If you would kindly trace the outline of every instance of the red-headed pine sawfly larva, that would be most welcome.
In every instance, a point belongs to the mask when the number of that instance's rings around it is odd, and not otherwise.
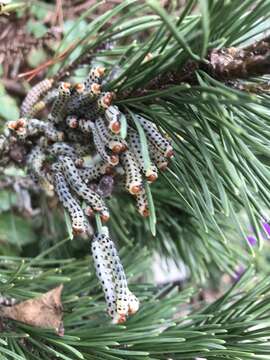
[[[36,145],[31,151],[28,156],[27,159],[27,166],[35,180],[39,183],[40,186],[48,196],[52,197],[53,195],[53,190],[54,188],[47,178],[45,173],[43,169],[44,163],[46,159],[46,155],[43,151],[40,146]]]
[[[48,147],[48,152],[53,155],[58,156],[63,155],[61,156],[66,156],[71,157],[73,161],[81,160],[82,161],[73,146],[64,142],[55,142]]]
[[[77,194],[80,197],[92,208],[96,211],[100,213],[103,221],[107,221],[109,218],[109,212],[101,197],[96,193],[89,188],[87,186],[80,176],[79,172],[75,165],[71,157],[60,156],[59,158],[62,169],[66,179],[70,186]]]
[[[140,138],[137,132],[130,128],[128,132],[128,140],[130,147],[131,150],[134,154],[137,160],[139,166],[141,170],[144,174],[148,182],[152,183],[153,182],[158,178],[158,173],[157,169],[155,165],[151,163],[149,167],[148,168],[146,167],[142,151],[141,143]]]
[[[150,215],[149,210],[148,200],[147,197],[146,192],[144,186],[142,190],[139,194],[136,195],[136,204],[138,211],[143,217],[147,217]]]
[[[173,148],[169,141],[162,135],[161,134],[155,124],[139,115],[135,114],[136,119],[138,120],[144,129],[145,132],[150,142],[161,152],[164,157],[171,158],[173,155]]]
[[[78,126],[78,117],[74,115],[68,115],[66,118],[66,122],[67,126],[73,129],[76,129]]]
[[[113,134],[112,133],[108,128],[104,119],[100,117],[98,117],[95,122],[96,128],[100,137],[106,146],[114,153],[118,154],[126,150],[127,149],[127,145],[126,141],[122,139],[119,135]]]
[[[157,167],[159,170],[163,171],[167,169],[168,165],[169,162],[167,158],[163,156],[155,146],[149,142],[148,145],[149,154],[151,159]]]
[[[54,142],[63,141],[64,137],[64,133],[63,132],[56,129],[53,125],[53,124],[40,120],[36,119],[29,119],[26,124],[26,132],[27,136],[30,136],[35,135],[38,133],[42,133],[50,140]]]
[[[66,106],[70,98],[71,93],[70,91],[70,87],[71,87],[70,83],[64,82],[63,82],[59,85],[58,90],[59,92],[58,96],[54,102],[50,113],[48,117],[48,120],[54,122],[54,123],[58,123],[62,121],[65,115],[66,111]]]
[[[114,154],[109,154],[107,151],[104,143],[100,137],[97,130],[96,126],[94,122],[90,122],[90,127],[92,132],[94,144],[95,144],[95,147],[98,153],[104,161],[113,166],[114,166],[118,165],[119,161],[119,159],[118,155]]]
[[[101,244],[106,257],[109,261],[108,264],[112,269],[112,273],[115,284],[116,302],[117,307],[116,309],[119,316],[117,320],[118,323],[125,322],[127,314],[134,314],[138,310],[139,306],[139,302],[135,295],[129,290],[127,283],[125,272],[120,259],[116,248],[114,243],[109,236],[108,228],[102,227],[106,230],[101,234],[99,234],[98,239]]]
[[[34,118],[50,104],[54,101],[55,101],[58,96],[59,92],[58,89],[53,89],[53,90],[48,92],[41,100],[34,104],[32,108],[28,111],[27,116],[29,118]]]
[[[80,205],[71,194],[69,187],[65,178],[61,171],[61,167],[56,162],[52,167],[53,175],[55,190],[58,196],[59,200],[62,204],[67,210],[71,218],[72,227],[74,234],[78,234],[86,232],[86,226],[85,217],[82,209]]]
[[[113,105],[107,108],[105,112],[105,119],[106,119],[108,123],[108,127],[114,134],[118,134],[120,133],[121,125],[120,120],[121,116],[121,112],[119,110],[117,106],[113,106]]]
[[[28,113],[31,112],[31,111],[33,107],[38,101],[48,90],[50,90],[53,84],[53,80],[51,79],[45,79],[40,82],[33,87],[28,93],[23,102],[21,108],[21,117],[28,117]]]
[[[140,173],[140,170],[135,157],[133,153],[128,150],[121,154],[120,155],[120,159],[124,169],[126,176],[126,188],[132,195],[136,195],[142,191],[143,184],[142,177]]]
[[[89,167],[84,167],[80,169],[79,168],[79,173],[84,182],[89,182],[94,181],[98,179],[102,176],[106,174],[111,174],[112,172],[113,167],[103,161],[101,161]]]
[[[114,320],[116,316],[116,300],[115,287],[114,280],[112,276],[111,270],[108,266],[108,262],[106,261],[106,257],[99,241],[98,235],[95,235],[93,239],[91,249],[92,247],[92,255],[97,276],[99,280],[101,286],[104,293],[107,306],[107,311],[109,315]]]
[[[90,89],[92,84],[94,83],[101,84],[102,82],[103,77],[105,72],[105,68],[103,67],[94,67],[96,68],[92,68],[89,73],[88,76],[84,82],[84,85],[87,90],[89,90]]]
[[[128,287],[125,273],[117,251],[113,242],[108,235],[104,234],[99,234],[99,242],[105,255],[109,259],[109,263],[112,270],[112,274],[114,281],[115,285],[116,303],[116,310],[119,316],[118,322],[124,322],[129,311],[128,304]]]
[[[101,88],[99,84],[95,83],[94,83],[90,86],[90,90],[86,90],[83,84],[80,84],[77,85],[77,93],[72,96],[71,97],[67,105],[67,112],[70,113],[76,113],[76,111],[81,109],[81,108],[90,106],[97,98],[101,91]],[[80,85],[79,89],[78,87]]]

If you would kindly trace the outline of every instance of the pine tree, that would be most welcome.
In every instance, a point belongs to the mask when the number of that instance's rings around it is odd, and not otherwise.
[[[50,96],[57,97],[52,107],[35,99],[35,92],[28,91],[30,101],[22,103],[21,114],[26,120],[8,119],[9,134],[4,123],[0,144],[1,152],[1,203],[0,232],[3,243],[0,249],[0,359],[109,359],[270,359],[269,339],[270,289],[268,278],[266,235],[270,234],[268,222],[269,186],[269,136],[268,85],[270,40],[267,35],[270,9],[270,1],[189,0],[180,5],[176,2],[143,1],[127,0],[88,21],[102,4],[96,3],[75,20],[65,33],[51,60],[24,75],[31,80],[43,73],[42,92],[54,88]],[[62,119],[68,95],[81,100],[71,105],[79,112],[88,103],[81,86],[91,69],[104,69],[105,73],[103,82],[95,73],[91,73],[99,87],[88,87],[92,102],[102,107],[102,101],[107,101],[120,110],[119,128],[110,139],[125,146],[126,134],[140,143],[139,155],[144,165],[150,162],[150,144],[143,118],[151,122],[164,141],[171,139],[174,154],[165,172],[158,172],[158,180],[150,186],[144,179],[144,200],[148,203],[149,216],[144,218],[138,213],[134,200],[121,180],[103,185],[102,191],[112,196],[99,207],[89,206],[88,211],[95,213],[85,236],[76,226],[66,198],[61,202],[67,210],[55,205],[39,145],[28,156],[33,143],[21,140],[27,132],[34,136],[40,131],[45,132],[51,159],[62,136],[61,123],[92,134],[94,147],[105,157],[102,146],[95,138],[97,124],[84,123],[68,114],[68,121]],[[124,324],[112,324],[105,311],[106,305],[90,253],[90,244],[96,231],[103,231],[101,221],[109,215],[108,225],[111,237],[115,241],[129,281],[129,289],[140,299],[140,310]],[[5,316],[9,304],[36,298],[63,284],[64,336],[61,321],[61,303],[55,312],[56,331],[20,322]],[[171,284],[157,287],[145,275],[151,266],[154,251],[185,265],[188,272],[188,279],[179,289]],[[80,172],[80,159],[67,148],[69,156],[54,164],[54,187],[61,201],[63,186],[72,187],[72,194],[82,194],[83,189],[74,173]],[[241,272],[233,284],[223,290],[218,299],[209,305],[197,300],[201,287],[219,286],[222,274],[235,275],[241,265]],[[131,161],[120,154],[120,161],[129,168]],[[62,173],[75,183],[63,184]],[[21,212],[31,212],[29,220],[23,220]],[[11,11],[10,5],[5,5],[0,12]],[[29,179],[28,171],[35,175],[35,179]],[[74,137],[73,142],[83,147]],[[43,122],[32,121],[36,117]],[[80,215],[79,203],[76,215]]]

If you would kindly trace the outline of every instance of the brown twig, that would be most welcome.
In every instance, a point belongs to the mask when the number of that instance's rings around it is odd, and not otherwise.
[[[181,69],[177,69],[164,73],[158,75],[150,81],[142,88],[136,89],[136,91],[129,90],[120,95],[121,99],[128,97],[138,97],[143,96],[151,91],[165,89],[172,85],[177,85],[184,82],[191,84],[196,83],[195,71],[199,69],[204,70],[213,77],[221,81],[225,82],[233,81],[239,79],[245,79],[256,76],[270,74],[270,37],[267,37],[245,48],[236,48],[234,47],[210,50],[207,58],[208,62],[206,63],[201,63],[192,61],[188,61]]]

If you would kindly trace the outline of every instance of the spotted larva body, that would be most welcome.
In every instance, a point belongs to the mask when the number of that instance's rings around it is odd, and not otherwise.
[[[71,194],[66,180],[64,176],[61,171],[61,166],[55,164],[52,169],[53,171],[53,176],[54,180],[55,190],[61,203],[67,210],[70,215],[72,224],[72,228],[75,234],[82,233],[86,231],[86,227],[84,214],[82,209],[80,205],[74,198]]]
[[[55,89],[53,90],[48,92],[43,98],[43,99],[34,104],[34,105],[29,111],[27,114],[28,119],[29,118],[33,118],[37,116],[41,111],[45,109],[45,107],[52,103],[54,101],[55,101],[58,96],[59,92],[57,89]]]
[[[141,170],[142,171],[149,182],[153,182],[157,179],[158,175],[157,167],[153,164],[149,164],[151,165],[147,168],[145,164],[141,145],[140,138],[137,132],[131,129],[129,129],[128,138],[128,143],[129,141],[130,148],[135,155],[136,158],[139,166]]]
[[[43,151],[40,146],[36,145],[31,151],[27,158],[27,165],[31,175],[37,181],[48,196],[52,196],[53,194],[53,186],[48,180],[45,173],[44,174],[43,166],[46,159],[46,155]]]
[[[91,166],[82,168],[83,169],[79,169],[79,173],[84,182],[90,182],[98,179],[103,175],[111,173],[112,169],[112,167],[108,164],[103,161],[101,161]]]
[[[79,156],[75,150],[74,147],[66,143],[62,142],[57,142],[55,143],[50,145],[48,149],[48,152],[53,155],[58,156],[60,155],[65,156],[71,157],[73,161],[78,159],[79,157]]]
[[[121,138],[121,137],[117,135],[112,133],[108,128],[103,118],[99,117],[98,117],[95,122],[96,128],[100,137],[106,146],[112,150],[112,152],[118,154],[126,150],[127,149],[127,145],[126,141]]]
[[[26,124],[26,135],[29,136],[35,135],[40,132],[44,134],[48,139],[54,142],[57,141],[62,141],[64,137],[64,133],[62,131],[58,131],[52,124],[41,120],[35,119],[29,119]]]
[[[140,123],[144,129],[145,132],[150,142],[161,152],[164,157],[171,158],[173,155],[173,149],[169,141],[164,137],[161,134],[157,128],[155,124],[139,115],[135,115],[136,118]]]
[[[53,81],[52,79],[45,79],[40,82],[33,87],[28,93],[22,104],[21,108],[21,112],[20,112],[22,117],[28,117],[28,113],[31,112],[32,107],[36,104],[41,97],[42,96],[52,87]]]
[[[89,90],[90,89],[92,84],[94,83],[101,84],[105,72],[105,68],[103,67],[94,67],[96,68],[92,68],[89,73],[88,76],[84,82],[84,87],[85,85],[86,90]]]
[[[79,84],[82,86],[79,91],[76,92],[70,99],[67,105],[67,111],[68,113],[72,112],[73,113],[80,109],[84,107],[87,107],[92,104],[100,93],[100,85],[96,83],[92,83],[94,84],[91,84],[90,89],[85,89],[83,84]]]
[[[108,210],[100,196],[90,189],[87,186],[83,181],[79,174],[79,172],[75,165],[73,161],[70,157],[61,156],[59,157],[60,163],[66,178],[68,182],[71,187],[77,194],[79,196],[86,201],[87,204],[96,211],[101,212],[101,216],[103,217],[103,220],[108,220],[109,216]]]
[[[65,115],[66,111],[66,106],[70,98],[71,93],[70,90],[70,84],[64,82],[59,85],[58,90],[58,96],[54,102],[50,113],[48,117],[49,121],[51,121],[55,123],[58,123],[62,121]]]
[[[116,309],[119,316],[125,318],[128,314],[129,309],[128,296],[129,289],[128,288],[126,276],[121,262],[117,251],[113,242],[110,237],[105,234],[99,234],[98,238],[103,250],[106,255],[108,259],[110,259],[109,263],[111,268],[115,284],[116,302]]]
[[[114,318],[116,314],[116,297],[115,290],[114,281],[111,270],[108,266],[108,262],[106,261],[106,257],[99,241],[96,236],[95,236],[92,242],[92,254],[97,276],[102,287],[104,293],[107,306],[107,311],[111,318]]]
[[[139,167],[136,160],[135,155],[130,151],[128,150],[121,154],[120,153],[120,157],[122,165],[123,165],[126,176],[126,188],[132,195],[136,195],[142,191],[142,184],[143,186],[142,178]]]
[[[105,162],[113,166],[115,166],[119,163],[119,159],[118,156],[113,154],[111,155],[108,154],[104,143],[98,133],[95,123],[91,122],[88,122],[88,129],[92,129],[91,130],[93,137],[93,139],[96,149],[98,153]]]
[[[116,248],[114,243],[109,236],[108,231],[101,234],[97,237],[98,241],[101,243],[102,247],[107,259],[109,259],[108,264],[112,269],[113,278],[115,282],[116,304],[116,310],[119,316],[114,319],[116,323],[120,323],[125,321],[128,314],[133,314],[137,312],[139,308],[139,301],[133,293],[129,290],[125,273],[122,265]]]
[[[136,195],[136,205],[139,213],[144,217],[150,216],[149,215],[149,210],[148,201],[146,193],[144,186],[142,190],[139,194]]]
[[[157,167],[158,169],[162,171],[166,170],[166,169],[168,165],[168,159],[162,155],[159,151],[153,144],[149,143],[148,142],[148,146],[149,154],[151,159]]]
[[[118,134],[120,133],[121,123],[120,124],[121,113],[118,108],[117,106],[110,106],[106,109],[105,113],[105,117],[108,123],[108,126],[111,131],[116,134]]]

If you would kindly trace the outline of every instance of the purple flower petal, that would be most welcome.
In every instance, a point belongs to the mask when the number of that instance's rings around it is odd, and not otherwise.
[[[234,275],[233,274],[233,279],[235,282],[239,281],[241,277],[245,271],[246,270],[243,265],[239,265],[236,269]]]
[[[270,225],[268,223],[264,222],[262,224],[264,229],[268,235],[269,237],[270,235]]]
[[[247,240],[251,246],[255,246],[257,242],[256,238],[253,236],[249,235],[248,237],[247,235]]]

